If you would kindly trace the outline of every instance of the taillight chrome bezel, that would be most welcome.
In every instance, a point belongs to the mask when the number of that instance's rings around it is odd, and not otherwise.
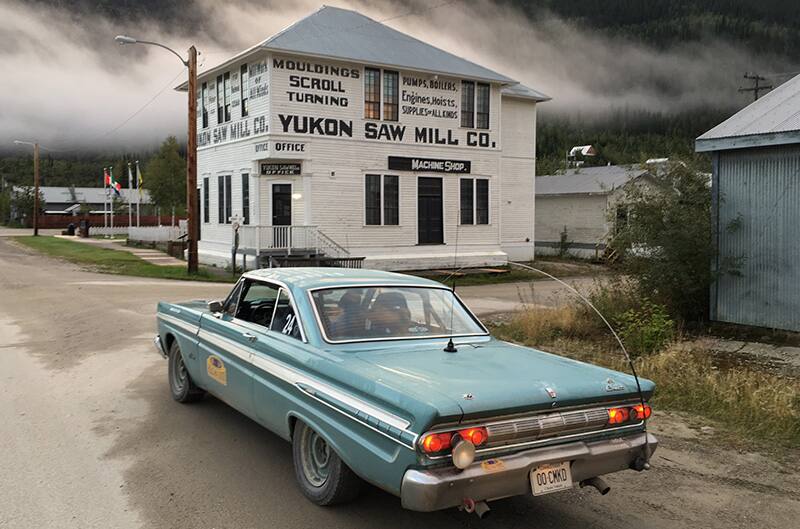
[[[566,407],[557,411],[550,409],[533,414],[522,414],[494,420],[464,425],[453,424],[443,425],[430,429],[419,436],[416,445],[420,455],[430,460],[440,460],[451,457],[453,442],[452,437],[462,431],[478,428],[482,428],[487,434],[487,440],[476,447],[476,455],[488,454],[506,450],[554,444],[560,441],[572,441],[612,432],[624,435],[628,432],[632,433],[641,428],[652,412],[650,406],[645,403],[645,409],[649,411],[643,421],[629,411],[636,407],[641,408],[641,402],[637,400],[624,400],[605,403],[599,406],[588,407],[584,406],[576,406]],[[608,417],[608,411],[615,408],[624,408],[628,410],[628,419],[618,424],[609,423],[607,419],[603,424],[601,417],[597,417],[597,428],[589,430],[532,439],[521,438],[518,442],[508,442],[494,446],[489,446],[492,440],[491,427],[543,418],[558,413],[587,412],[604,413]],[[427,437],[434,434],[446,434],[450,435],[450,445],[436,452],[428,452],[423,445]],[[494,442],[502,442],[502,436]]]

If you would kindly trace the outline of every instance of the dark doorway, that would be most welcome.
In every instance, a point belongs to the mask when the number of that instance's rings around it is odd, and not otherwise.
[[[443,244],[443,215],[442,192],[442,178],[420,177],[418,180],[418,244]]]
[[[272,184],[272,226],[290,226],[292,221],[291,212],[292,188],[291,184]]]

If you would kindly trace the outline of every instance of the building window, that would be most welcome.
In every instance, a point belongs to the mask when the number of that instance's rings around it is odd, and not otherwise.
[[[470,225],[474,224],[481,225],[489,224],[489,180],[485,179],[480,179],[462,178],[460,181],[460,201],[461,223]]]
[[[365,176],[365,225],[399,225],[399,177],[394,175],[379,175],[371,174]]]
[[[242,206],[243,224],[250,224],[250,207],[249,184],[249,174],[242,174]]]
[[[240,88],[241,116],[244,117],[248,116],[248,109],[247,105],[248,101],[249,85],[249,76],[248,67],[246,64],[241,66],[240,75]]]
[[[222,123],[230,121],[231,117],[230,108],[231,90],[230,77],[230,73],[227,72],[223,75],[219,75],[217,78],[216,90],[217,100],[217,122]]]
[[[218,176],[218,224],[227,224],[231,222],[232,211],[231,210],[231,175]]]
[[[485,179],[476,179],[475,194],[475,218],[476,224],[489,224],[489,181]]]
[[[394,121],[398,121],[398,112],[399,106],[398,101],[399,93],[399,73],[395,71],[383,71],[383,120]]]
[[[365,68],[364,103],[365,119],[380,119],[380,84],[381,70],[372,68]]]
[[[204,223],[210,223],[210,213],[209,209],[210,203],[210,191],[209,187],[210,183],[210,179],[206,176],[203,180],[203,218]]]
[[[365,221],[367,225],[381,225],[381,175],[366,175],[365,186],[365,208],[366,216]]]
[[[462,81],[461,106],[461,127],[472,128],[474,127],[475,84],[473,81]]]
[[[203,82],[201,86],[201,112],[202,128],[207,128],[209,124],[209,118],[207,104],[208,91],[207,82]]]
[[[460,202],[461,224],[474,224],[474,206],[473,179],[460,179]]]
[[[399,176],[384,175],[383,180],[384,201],[383,222],[384,225],[399,225]]]
[[[489,129],[489,115],[490,93],[490,86],[487,84],[477,83],[476,122],[476,127],[480,129]]]

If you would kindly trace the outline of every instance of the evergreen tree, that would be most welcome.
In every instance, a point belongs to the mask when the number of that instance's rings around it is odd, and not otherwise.
[[[185,212],[186,200],[186,163],[180,152],[180,147],[175,136],[169,136],[161,146],[159,151],[149,162],[145,167],[144,186],[149,192],[154,205],[161,209],[162,214],[168,214],[174,207],[177,214],[182,216]]]

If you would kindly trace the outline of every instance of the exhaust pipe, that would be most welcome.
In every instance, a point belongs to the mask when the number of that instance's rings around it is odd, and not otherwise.
[[[488,505],[485,501],[480,501],[475,504],[475,514],[480,518],[478,519],[483,519],[487,517],[490,513],[490,509]]]
[[[580,487],[592,486],[598,490],[602,495],[606,495],[610,491],[610,487],[602,478],[598,476],[584,480],[580,482]]]
[[[464,498],[462,504],[458,509],[463,510],[468,513],[474,513],[481,519],[482,519],[488,516],[490,512],[490,509],[488,505],[485,501],[476,501],[471,498]]]

